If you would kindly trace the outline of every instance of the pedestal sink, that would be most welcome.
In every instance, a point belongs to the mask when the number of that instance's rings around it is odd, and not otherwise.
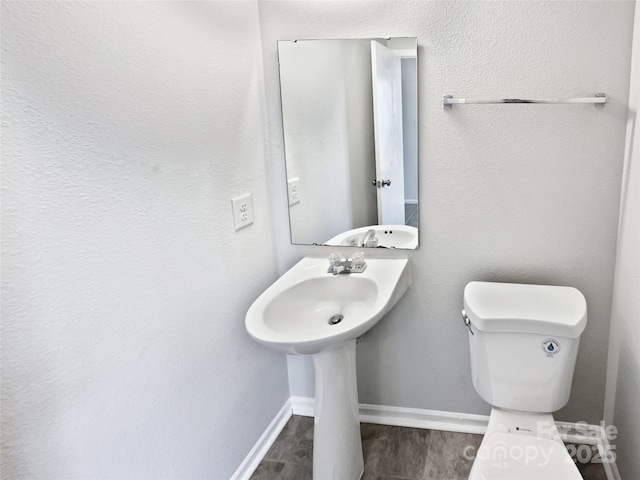
[[[287,354],[312,355],[315,369],[316,387],[314,429],[313,480],[335,479],[340,480],[357,480],[364,470],[358,413],[355,354],[356,339],[376,324],[401,298],[411,284],[411,270],[407,259],[367,259],[365,272],[333,275],[327,272],[328,262],[325,257],[305,257],[282,276],[255,300],[247,312],[245,323],[247,331],[252,338],[268,347]]]

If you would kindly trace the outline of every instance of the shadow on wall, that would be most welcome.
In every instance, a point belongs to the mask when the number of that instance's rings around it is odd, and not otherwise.
[[[628,112],[628,125],[630,125],[627,132],[628,144],[628,157],[625,163],[625,169],[630,170],[633,157],[638,155],[635,147],[637,119],[637,111],[630,108]],[[632,176],[626,172],[623,176],[624,182],[621,190],[622,192],[620,210],[622,217],[629,207],[628,201]],[[624,221],[620,225],[619,237],[623,236],[625,225]],[[640,3],[637,7],[640,8]]]
[[[637,355],[631,350],[638,347],[625,342],[620,348],[616,392],[615,396],[616,400],[614,422],[618,435],[616,439],[611,441],[616,445],[617,464],[621,477],[626,479],[637,478],[637,472],[640,472],[640,458],[637,454],[639,448],[638,437],[640,430],[640,417],[637,412],[638,408],[637,402],[640,397],[640,377],[637,370],[632,367],[637,364]]]

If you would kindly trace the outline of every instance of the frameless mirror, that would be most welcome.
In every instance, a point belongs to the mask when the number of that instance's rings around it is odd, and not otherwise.
[[[278,41],[278,50],[291,236],[292,243],[398,248],[418,248],[417,38],[370,39]]]

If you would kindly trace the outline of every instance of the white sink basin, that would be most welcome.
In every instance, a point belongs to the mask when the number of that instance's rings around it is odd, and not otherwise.
[[[390,310],[406,291],[412,281],[408,259],[367,259],[367,267],[363,273],[333,275],[327,272],[328,264],[327,258],[305,257],[282,276],[261,295],[248,310],[245,323],[248,333],[257,341],[273,349],[290,354],[315,354],[333,343],[356,338],[371,328]],[[340,322],[333,324],[329,321],[333,318]]]
[[[305,257],[282,276],[255,300],[247,312],[245,321],[246,329],[253,339],[275,350],[290,354],[313,355],[316,387],[313,456],[313,479],[356,480],[361,478],[364,466],[359,421],[356,374],[356,339],[376,324],[397,302],[407,290],[411,282],[411,272],[407,259],[367,259],[367,268],[361,273],[331,275],[327,271],[329,264],[327,258]]]
[[[365,235],[368,230],[373,229],[376,233],[376,237],[378,240],[378,246],[389,248],[414,249],[418,248],[418,229],[414,227],[405,225],[373,225],[354,229],[338,234],[326,242],[325,245],[346,246],[359,246]]]

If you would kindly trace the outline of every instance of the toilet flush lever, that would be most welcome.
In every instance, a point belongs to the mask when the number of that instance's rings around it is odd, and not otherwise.
[[[462,313],[462,315],[464,323],[468,328],[471,334],[474,335],[474,333],[471,327],[471,322],[465,310],[463,309],[461,313]]]

